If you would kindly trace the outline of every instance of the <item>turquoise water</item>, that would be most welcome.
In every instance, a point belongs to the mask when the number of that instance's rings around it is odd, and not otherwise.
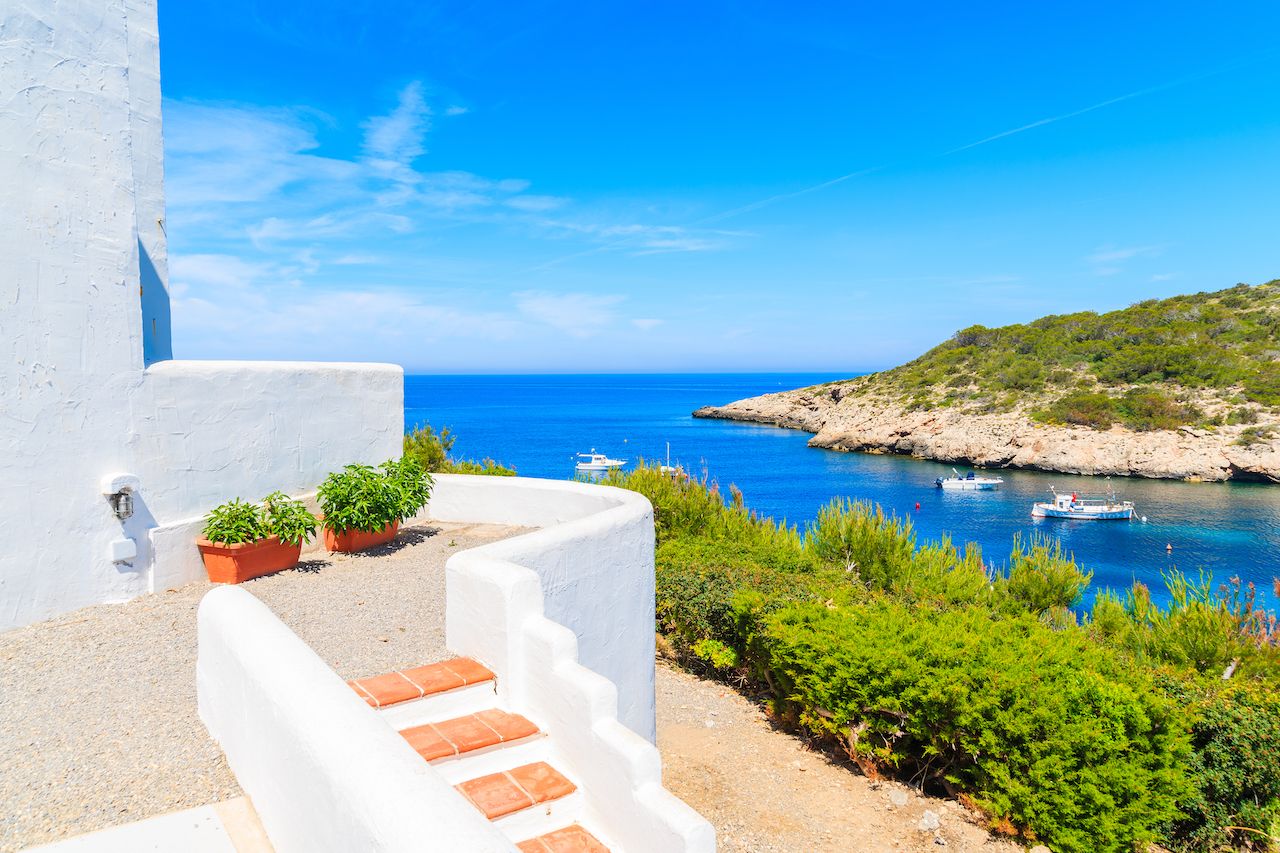
[[[1120,498],[1134,501],[1147,523],[1032,520],[1031,502],[1047,497],[1049,485],[1091,496],[1106,491],[1103,479],[1023,471],[1000,472],[1006,483],[996,492],[944,493],[932,486],[936,477],[950,473],[950,466],[908,458],[834,452],[807,447],[808,434],[770,427],[691,418],[694,408],[845,377],[825,374],[713,374],[705,375],[451,376],[408,376],[405,380],[406,425],[448,426],[459,436],[454,455],[495,458],[515,466],[523,476],[571,478],[575,453],[593,448],[620,458],[665,459],[668,441],[672,458],[698,474],[704,470],[723,485],[734,483],[744,491],[748,505],[767,515],[803,526],[834,496],[868,499],[912,519],[922,540],[948,534],[957,542],[978,541],[987,560],[1004,563],[1015,534],[1039,531],[1059,539],[1094,576],[1093,587],[1125,588],[1136,578],[1160,593],[1160,573],[1172,566],[1192,572],[1210,570],[1219,582],[1235,574],[1270,596],[1273,578],[1280,577],[1280,486],[1257,484],[1201,484],[1121,478],[1112,481]]]

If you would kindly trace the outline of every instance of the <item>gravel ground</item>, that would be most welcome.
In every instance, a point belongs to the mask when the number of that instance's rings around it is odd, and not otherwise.
[[[225,800],[241,793],[219,750],[197,717],[194,678],[196,653],[195,612],[210,583],[197,583],[120,604],[89,607],[39,624],[0,634],[0,851],[10,851],[164,813]],[[305,560],[297,569],[248,582],[242,586],[259,597],[346,679],[447,658],[444,642],[444,562],[452,552],[515,534],[516,528],[451,524],[405,528],[395,542],[364,554]]]
[[[926,796],[895,782],[873,782],[849,767],[807,748],[803,740],[774,728],[759,706],[722,684],[698,678],[659,661],[657,673],[658,742],[663,757],[665,786],[712,822],[717,830],[719,853],[882,853],[921,853],[945,849],[965,853],[1021,853],[1023,847],[995,838],[974,823],[969,813],[955,802]]]

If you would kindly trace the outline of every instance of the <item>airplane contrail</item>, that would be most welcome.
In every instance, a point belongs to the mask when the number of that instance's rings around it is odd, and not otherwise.
[[[1048,117],[959,146],[932,156],[946,157],[1037,128],[1076,117],[1126,101],[1152,94],[1218,75],[1274,53],[1273,51],[1243,58],[1211,70],[1191,75],[1110,98],[1070,112]],[[886,169],[897,163],[879,165],[862,169],[801,189],[775,195],[690,222],[690,226],[706,225],[763,208],[782,201],[819,191],[838,184]],[[621,247],[635,241],[633,237],[596,247],[542,263],[530,268],[524,272],[539,271],[575,258]]]

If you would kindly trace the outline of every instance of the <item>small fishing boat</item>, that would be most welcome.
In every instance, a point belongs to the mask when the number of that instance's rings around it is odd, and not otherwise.
[[[946,490],[993,490],[999,487],[1003,482],[1003,478],[993,477],[979,477],[972,471],[963,477],[953,467],[952,471],[955,476],[948,478],[938,478],[935,482],[936,487]]]
[[[613,459],[603,454],[598,453],[594,447],[590,453],[579,453],[575,455],[583,460],[576,463],[575,468],[580,473],[599,473],[617,469],[626,464],[626,460]]]
[[[1077,493],[1059,494],[1051,487],[1053,498],[1052,502],[1037,502],[1033,504],[1032,516],[1036,518],[1060,518],[1084,520],[1131,520],[1135,514],[1134,504],[1130,501],[1118,501],[1113,489],[1106,498],[1094,499],[1080,498]]]

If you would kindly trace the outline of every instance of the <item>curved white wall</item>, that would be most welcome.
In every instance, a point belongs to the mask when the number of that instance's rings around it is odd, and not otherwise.
[[[579,782],[585,797],[588,822],[604,831],[612,850],[708,853],[716,848],[711,824],[662,787],[660,756],[654,742],[654,535],[652,507],[643,496],[629,491],[579,483],[513,478],[440,476],[427,512],[438,520],[494,522],[542,527],[536,531],[455,554],[447,563],[447,642],[452,652],[477,658],[498,674],[497,688],[505,703],[532,718],[549,737],[556,753],[555,763]]]

